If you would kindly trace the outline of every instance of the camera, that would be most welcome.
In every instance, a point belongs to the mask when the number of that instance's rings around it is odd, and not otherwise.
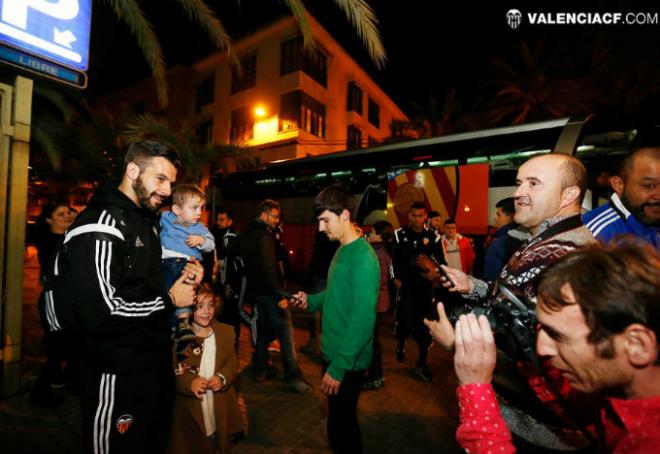
[[[522,360],[538,367],[540,366],[535,350],[537,323],[535,304],[518,289],[505,283],[499,283],[496,291],[492,293],[485,304],[476,306],[469,302],[459,307],[454,307],[448,316],[453,325],[462,314],[474,313],[477,317],[482,314],[487,317],[493,330],[495,341],[498,348],[514,361]]]

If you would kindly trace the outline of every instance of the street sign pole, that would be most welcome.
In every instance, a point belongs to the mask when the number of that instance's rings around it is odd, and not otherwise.
[[[18,75],[13,88],[0,83],[0,319],[0,395],[11,395],[19,392],[22,319],[22,294],[28,178],[31,109],[33,81]],[[91,0],[0,0],[0,61],[33,72],[82,88],[87,84],[85,72],[88,67],[89,41],[91,18]]]
[[[19,76],[15,80],[13,90],[2,90],[2,105],[0,109],[4,114],[6,102],[10,102],[11,108],[10,123],[6,124],[4,115],[2,115],[0,147],[0,194],[5,210],[0,212],[4,218],[0,223],[3,244],[0,259],[1,280],[0,295],[0,326],[2,338],[2,380],[0,392],[3,396],[17,394],[20,386],[20,374],[24,254],[26,218],[31,111],[33,84],[32,80]]]

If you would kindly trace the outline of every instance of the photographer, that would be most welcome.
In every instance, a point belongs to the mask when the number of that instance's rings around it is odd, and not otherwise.
[[[544,271],[538,291],[538,316],[540,327],[536,343],[537,353],[559,370],[575,390],[591,395],[607,396],[598,401],[600,419],[597,426],[599,452],[655,452],[660,441],[660,368],[658,364],[658,338],[660,331],[660,256],[649,246],[638,242],[607,247],[597,245],[569,254]],[[487,317],[471,314],[461,316],[456,325],[455,369],[459,382],[457,390],[461,423],[457,431],[457,438],[462,447],[472,454],[491,452],[509,453],[515,452],[510,433],[501,416],[491,383],[496,362],[496,348]],[[595,289],[592,282],[603,283]]]
[[[432,269],[427,278],[465,296],[469,306],[498,306],[506,300],[500,289],[502,284],[517,290],[534,305],[536,301],[534,286],[540,273],[559,258],[580,247],[595,241],[592,235],[581,223],[580,208],[587,182],[586,169],[578,159],[562,154],[549,154],[531,158],[519,168],[517,179],[515,222],[530,230],[531,238],[512,257],[502,271],[497,281],[491,286],[456,269],[441,266],[447,277]],[[549,449],[568,449],[584,446],[588,441],[581,439],[579,428],[568,415],[563,396],[557,390],[567,389],[562,382],[554,379],[558,374],[546,368],[541,372],[524,357],[519,357],[509,351],[497,367],[510,386],[497,389],[515,402],[505,411],[507,421],[515,434],[522,438],[519,442]],[[447,349],[453,349],[454,335],[442,305],[438,305],[440,320],[436,322],[425,321],[434,338]],[[513,342],[509,332],[498,337],[498,346],[518,344],[518,350],[533,351],[534,327],[527,325],[525,333],[519,332],[524,328],[518,324],[517,340]],[[519,345],[522,337],[527,339],[526,345]],[[535,394],[539,399],[530,398]]]

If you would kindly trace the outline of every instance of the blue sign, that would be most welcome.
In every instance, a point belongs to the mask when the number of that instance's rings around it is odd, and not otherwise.
[[[11,65],[73,86],[77,88],[85,88],[87,84],[87,77],[84,72],[76,71],[17,50],[0,45],[0,60]]]
[[[26,51],[34,55],[84,72],[88,66],[88,58],[91,15],[91,0],[0,0],[0,42],[15,48]]]

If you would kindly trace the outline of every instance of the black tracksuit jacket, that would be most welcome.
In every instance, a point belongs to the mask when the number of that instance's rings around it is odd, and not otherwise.
[[[159,239],[159,224],[157,215],[136,206],[128,197],[118,190],[118,182],[108,182],[98,190],[85,210],[79,215],[67,234],[71,235],[59,266],[67,281],[67,287],[72,294],[82,330],[83,356],[87,366],[107,372],[118,372],[136,367],[167,366],[171,369],[171,344],[168,318],[173,308],[171,302],[164,291],[161,270],[161,247]]]

